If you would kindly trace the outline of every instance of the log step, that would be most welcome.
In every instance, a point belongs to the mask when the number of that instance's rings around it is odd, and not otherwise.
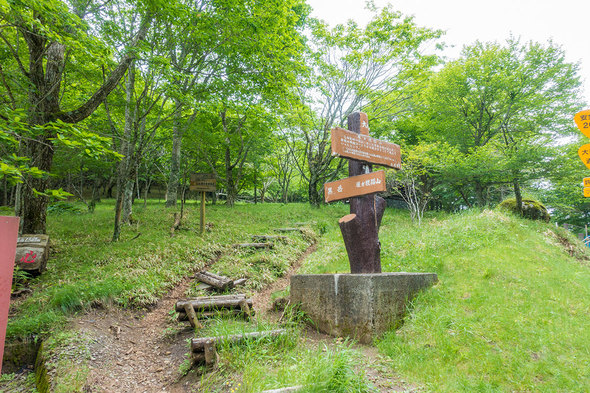
[[[280,235],[252,235],[251,237],[254,242],[260,242],[277,241],[286,242],[288,238],[286,237],[288,236]]]
[[[301,228],[276,228],[275,231],[278,232],[300,232],[302,231]]]
[[[195,274],[194,278],[201,282],[211,286],[218,290],[223,291],[233,288],[234,285],[234,281],[224,276],[217,275],[213,273],[206,271],[202,271]]]

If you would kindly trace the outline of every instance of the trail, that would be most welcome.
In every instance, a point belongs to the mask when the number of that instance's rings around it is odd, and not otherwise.
[[[147,393],[166,392],[181,393],[198,391],[198,382],[191,378],[182,378],[181,365],[186,361],[188,349],[187,340],[195,335],[189,325],[181,327],[170,312],[177,300],[184,297],[191,283],[192,278],[186,278],[163,297],[153,309],[143,313],[116,309],[98,310],[86,314],[75,321],[75,329],[91,339],[93,343],[90,349],[91,355],[89,376],[84,391],[91,393],[107,392],[134,393]],[[357,344],[353,347],[363,355],[362,370],[368,379],[379,392],[413,392],[417,390],[399,379],[385,363],[374,347]],[[297,272],[307,257],[318,249],[316,242],[302,254],[285,275],[252,296],[257,318],[277,320],[281,314],[272,310],[271,294],[288,288],[290,276]],[[311,347],[334,347],[340,340],[307,327],[302,344]],[[214,265],[214,260],[208,266]]]

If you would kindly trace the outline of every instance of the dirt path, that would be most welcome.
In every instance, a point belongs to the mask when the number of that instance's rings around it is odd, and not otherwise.
[[[117,310],[99,311],[86,315],[78,321],[79,329],[93,339],[95,343],[91,349],[90,373],[87,384],[86,392],[150,392],[180,391],[171,387],[180,377],[180,366],[186,357],[187,347],[186,340],[195,334],[188,325],[185,329],[177,330],[178,325],[169,313],[178,299],[183,297],[190,283],[190,279],[186,279],[160,300],[155,308],[145,315]]]
[[[182,380],[181,366],[187,359],[187,340],[195,334],[188,324],[184,328],[179,326],[170,312],[178,299],[183,298],[192,280],[187,278],[160,300],[155,308],[146,313],[135,312],[113,309],[105,311],[95,311],[87,314],[75,321],[76,329],[92,340],[89,378],[85,390],[87,392],[153,393],[160,392],[184,393],[194,391],[193,381]],[[383,363],[375,348],[357,344],[354,348],[361,352],[366,359],[362,364],[367,377],[380,392],[414,391],[412,387],[399,380]],[[290,276],[296,273],[306,258],[318,248],[315,244],[308,248],[284,276],[253,296],[254,307],[259,318],[276,320],[280,314],[272,311],[271,295],[288,287]],[[308,328],[304,345],[314,346],[321,345],[335,346],[335,339]]]

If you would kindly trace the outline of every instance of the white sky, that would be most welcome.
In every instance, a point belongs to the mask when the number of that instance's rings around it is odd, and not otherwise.
[[[531,40],[545,43],[550,39],[564,48],[568,62],[581,62],[580,75],[584,83],[586,101],[587,105],[590,98],[590,0],[497,0],[493,1],[469,0],[375,0],[377,6],[382,7],[389,3],[397,10],[406,15],[414,15],[416,25],[447,31],[442,40],[454,48],[447,49],[444,53],[450,59],[456,58],[464,44],[469,46],[474,40],[503,42],[511,35],[521,38],[523,42]],[[312,15],[326,21],[332,26],[352,19],[361,24],[366,24],[372,15],[365,8],[365,0],[307,0],[313,9]]]

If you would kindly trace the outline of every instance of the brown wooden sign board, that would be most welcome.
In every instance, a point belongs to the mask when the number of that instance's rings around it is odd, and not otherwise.
[[[331,131],[331,137],[332,155],[335,155],[375,164],[381,165],[397,169],[401,169],[401,153],[400,146],[396,144],[376,139],[367,135],[359,134],[340,128],[336,128]]]
[[[197,173],[191,174],[190,185],[190,190],[193,191],[212,192],[216,191],[216,179],[214,173]]]
[[[330,202],[373,193],[386,191],[385,171],[378,171],[351,177],[341,180],[324,184],[324,193],[326,202]]]

